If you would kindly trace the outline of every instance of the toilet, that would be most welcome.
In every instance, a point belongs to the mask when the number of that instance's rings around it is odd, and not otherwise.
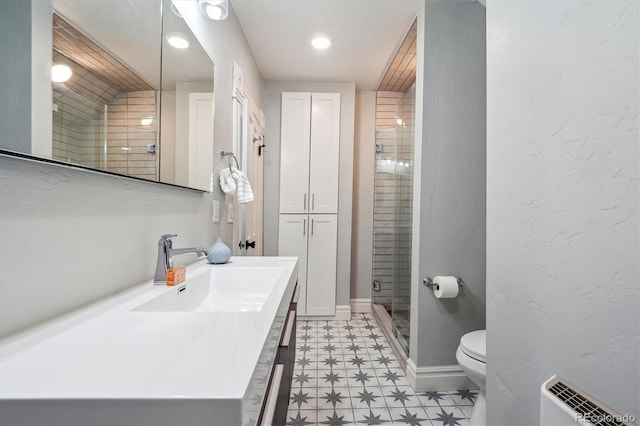
[[[476,330],[463,335],[456,352],[456,357],[459,364],[465,373],[479,388],[477,399],[473,408],[470,423],[473,426],[485,426],[486,420],[486,403],[485,392],[486,370],[486,330]]]

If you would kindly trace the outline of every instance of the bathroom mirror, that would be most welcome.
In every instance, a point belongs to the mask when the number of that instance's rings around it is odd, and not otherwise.
[[[214,87],[214,65],[191,29],[207,23],[195,1],[173,0],[163,0],[162,78],[162,102],[160,154],[160,181],[199,189],[212,192],[214,155],[213,141]]]
[[[26,57],[31,53],[32,73],[30,84],[32,97],[24,101],[26,107],[20,118],[31,125],[30,137],[24,137],[16,144],[8,136],[0,140],[0,149],[43,158],[71,165],[210,191],[211,172],[204,169],[213,165],[213,64],[171,0],[41,0],[36,2],[25,2],[32,17],[31,48],[23,50]],[[170,46],[169,37],[181,34],[190,46],[182,49]],[[16,47],[12,53],[24,54]]]

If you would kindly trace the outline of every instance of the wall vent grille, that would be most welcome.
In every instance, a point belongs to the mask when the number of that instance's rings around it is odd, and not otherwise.
[[[590,423],[596,426],[625,426],[625,423],[617,420],[618,415],[607,411],[588,398],[566,384],[566,383],[559,381],[547,389],[565,404],[569,408],[581,417]]]

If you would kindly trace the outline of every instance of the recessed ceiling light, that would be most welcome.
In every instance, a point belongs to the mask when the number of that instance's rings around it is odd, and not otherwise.
[[[223,20],[227,18],[228,14],[228,0],[198,0],[198,3],[202,11],[207,18],[214,20]]]
[[[151,117],[141,118],[141,125],[144,126],[148,126],[152,124],[153,120],[153,118]]]
[[[180,49],[185,49],[189,47],[189,42],[187,38],[183,34],[176,32],[172,32],[167,35],[167,42],[173,47]]]
[[[326,49],[330,47],[332,43],[332,38],[328,34],[324,33],[316,33],[312,35],[311,43],[313,47],[317,49],[322,50]]]
[[[60,83],[67,81],[72,75],[72,71],[70,67],[66,65],[62,64],[56,64],[52,66],[51,73],[51,78],[53,82]]]

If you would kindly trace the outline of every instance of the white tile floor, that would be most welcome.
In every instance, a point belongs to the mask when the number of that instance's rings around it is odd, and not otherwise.
[[[468,390],[415,393],[408,383],[375,319],[367,314],[355,314],[350,321],[298,321],[296,361],[286,425],[342,425],[363,424],[367,425],[396,424],[447,426],[467,426],[477,392]]]

